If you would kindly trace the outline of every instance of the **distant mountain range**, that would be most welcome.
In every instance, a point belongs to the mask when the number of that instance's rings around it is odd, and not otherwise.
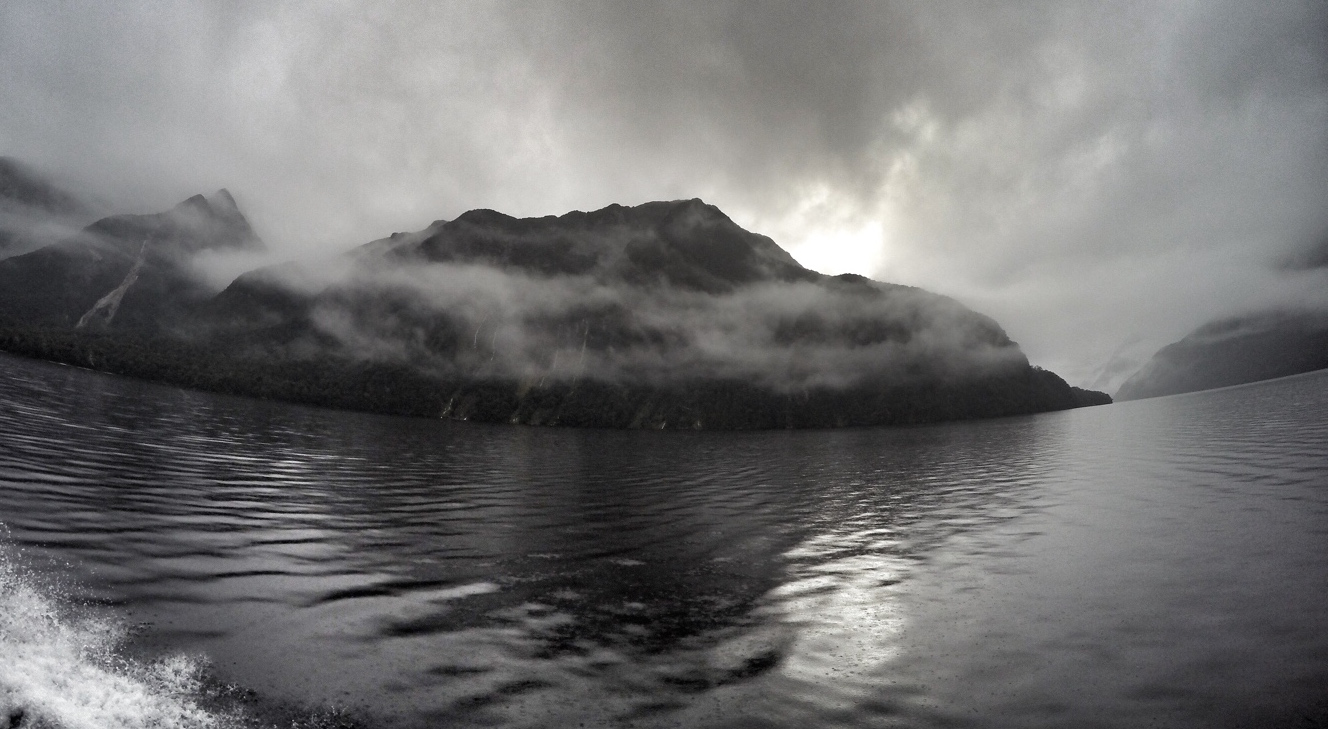
[[[1117,399],[1128,400],[1197,391],[1264,380],[1328,368],[1328,312],[1292,309],[1260,312],[1214,321],[1200,327],[1184,338],[1162,349],[1136,373],[1123,383],[1116,395]]]
[[[1328,309],[1303,305],[1255,311],[1206,323],[1180,340],[1161,349],[1118,389],[1116,397],[1122,401],[1183,393],[1260,381],[1328,368]],[[1328,235],[1324,235],[1281,261],[1281,269],[1300,275],[1317,275],[1328,278]]]
[[[1034,367],[994,321],[940,295],[850,275],[830,277],[805,269],[770,239],[741,229],[719,210],[698,200],[659,202],[523,220],[485,209],[367,244],[344,255],[251,270],[219,292],[202,272],[209,254],[262,251],[262,244],[226,190],[194,197],[162,214],[105,217],[55,243],[0,260],[0,349],[215,391],[382,412],[510,423],[647,428],[758,428],[896,424],[1029,413],[1110,402],[1104,394],[1072,388],[1054,374]],[[40,184],[27,172],[16,199],[39,199]]]

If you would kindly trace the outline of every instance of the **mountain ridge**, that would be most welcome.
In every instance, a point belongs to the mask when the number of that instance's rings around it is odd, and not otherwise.
[[[1282,308],[1249,313],[1208,322],[1181,339],[1161,349],[1117,390],[1116,399],[1132,400],[1211,389],[1259,381],[1328,368],[1328,313],[1311,309]]]
[[[216,293],[187,269],[189,257],[207,250],[257,250],[263,246],[227,191],[221,189],[210,198],[197,194],[163,213],[114,215],[99,219],[66,239],[31,252],[0,260],[0,310],[26,322],[48,326],[126,325],[157,329],[176,323],[185,310]],[[120,289],[120,295],[106,317],[89,317],[101,300]]]
[[[897,424],[1029,413],[1108,402],[1107,396],[1070,387],[1054,374],[1034,367],[995,321],[939,294],[855,276],[826,276],[804,268],[770,238],[744,230],[716,208],[696,198],[520,219],[485,208],[366,244],[338,257],[255,268],[216,291],[197,281],[187,263],[211,250],[261,250],[263,245],[228,192],[192,197],[163,214],[103,218],[70,240],[0,263],[0,348],[205,389],[380,412],[526,424],[651,428],[754,428]]]

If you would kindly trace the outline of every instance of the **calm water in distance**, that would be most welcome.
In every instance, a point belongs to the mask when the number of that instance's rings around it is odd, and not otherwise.
[[[383,726],[976,727],[1127,727],[1328,726],[1328,372],[1204,393],[1036,416],[915,428],[743,433],[627,432],[494,426],[354,414],[196,393],[0,355],[0,519],[25,557],[66,575],[80,597],[146,626],[136,650],[206,654],[224,676],[277,699],[359,705]]]

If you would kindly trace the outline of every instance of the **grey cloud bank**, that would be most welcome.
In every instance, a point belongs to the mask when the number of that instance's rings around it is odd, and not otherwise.
[[[0,7],[0,149],[95,194],[114,210],[159,210],[196,191],[229,187],[279,256],[329,253],[480,206],[524,216],[700,196],[827,273],[851,271],[944,293],[996,318],[1033,359],[1084,385],[1102,379],[1113,356],[1139,359],[1213,317],[1313,298],[1325,287],[1322,268],[1285,266],[1328,235],[1328,6],[1324,3],[1027,3],[973,8],[970,3],[594,3],[530,4],[332,3],[42,3],[19,0]],[[216,264],[218,280],[248,266]]]

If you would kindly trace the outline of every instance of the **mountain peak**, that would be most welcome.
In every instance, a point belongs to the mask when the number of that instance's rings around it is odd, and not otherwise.
[[[237,218],[244,219],[234,198],[228,190],[222,188],[210,195],[196,194],[177,204],[171,211],[176,212],[185,212],[192,211],[213,218],[220,218],[233,220]]]
[[[518,220],[518,219],[500,212],[486,208],[477,208],[465,212],[458,216],[453,222],[484,226],[485,225],[498,225],[509,224]]]
[[[152,238],[161,252],[194,253],[208,249],[262,249],[263,245],[230,194],[223,189],[209,197],[199,194],[189,197],[163,213],[140,215],[116,215],[97,221],[87,228],[102,242],[120,241],[131,249],[145,237]]]
[[[201,194],[195,194],[175,206],[172,210],[181,211],[193,209],[202,212],[211,212],[211,206],[205,196]]]
[[[615,204],[590,212],[574,211],[555,217],[517,218],[489,209],[470,210],[421,237],[418,244],[373,248],[379,251],[416,252],[433,261],[467,262],[524,270],[541,275],[586,274],[606,280],[630,281],[647,287],[662,283],[692,290],[716,292],[763,281],[809,280],[815,277],[767,237],[744,230],[715,206],[696,199],[649,202],[629,207]]]

